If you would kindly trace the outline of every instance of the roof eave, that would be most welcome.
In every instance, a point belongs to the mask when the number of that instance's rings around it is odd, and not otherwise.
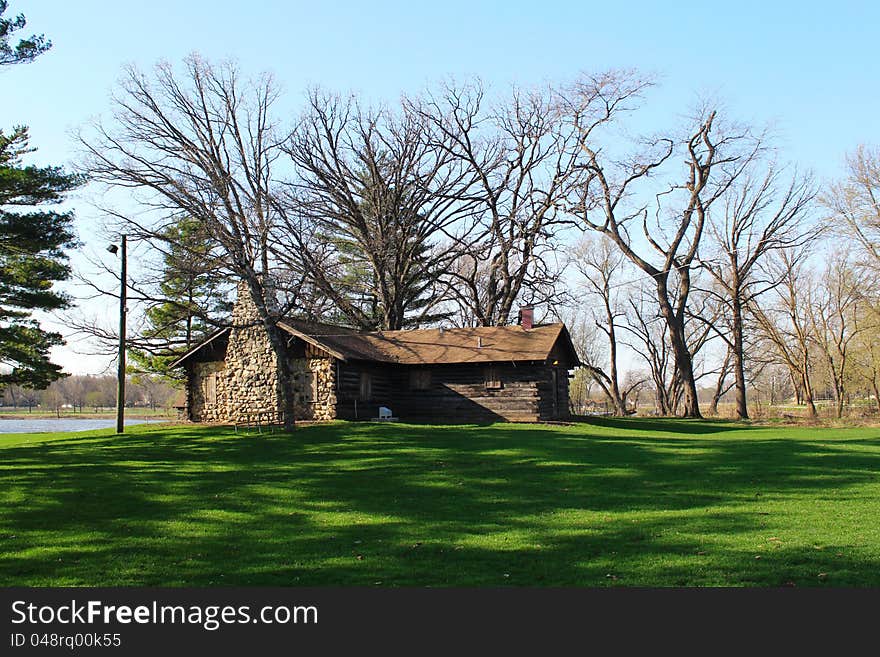
[[[322,342],[315,337],[307,334],[282,321],[278,321],[276,325],[291,334],[320,349],[327,352],[336,358],[346,363],[348,359],[344,354]]]
[[[230,327],[223,327],[218,329],[198,345],[187,352],[176,360],[171,363],[168,367],[173,368],[180,366],[193,355],[200,350],[212,342],[218,337],[231,330]]]
[[[574,358],[572,365],[574,367],[582,366],[583,364],[575,347],[569,331],[568,332],[567,326],[563,323],[561,327],[560,334],[557,338],[557,342],[560,336],[564,336],[566,343]]]

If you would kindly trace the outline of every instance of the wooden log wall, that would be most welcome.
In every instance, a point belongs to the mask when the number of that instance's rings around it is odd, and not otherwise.
[[[567,370],[543,363],[529,364],[493,364],[494,372],[501,381],[501,389],[486,388],[486,364],[437,365],[424,367],[384,366],[372,364],[338,363],[337,417],[345,419],[377,418],[379,406],[388,406],[401,421],[444,423],[459,423],[499,421],[530,422],[568,417],[568,385]],[[426,390],[413,389],[412,370],[430,371],[430,381]],[[372,377],[372,399],[361,399],[361,372],[368,372]],[[553,373],[556,369],[556,394],[554,398]],[[355,400],[357,400],[357,416],[355,416]]]
[[[388,367],[380,364],[366,363],[342,363],[337,360],[337,371],[336,375],[337,389],[336,397],[337,401],[336,417],[340,419],[374,419],[378,417],[378,406],[389,406],[389,400],[393,398],[391,387],[391,379]],[[371,394],[365,399],[361,394],[361,376],[363,372],[370,376],[370,386]]]

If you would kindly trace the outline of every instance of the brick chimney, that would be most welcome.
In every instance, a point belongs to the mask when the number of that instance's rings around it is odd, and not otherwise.
[[[530,330],[533,328],[534,316],[534,308],[531,306],[520,307],[519,316],[519,324],[526,330]]]

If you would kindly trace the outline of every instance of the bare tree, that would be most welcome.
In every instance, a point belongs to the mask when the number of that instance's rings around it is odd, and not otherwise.
[[[157,376],[148,374],[139,374],[132,377],[133,384],[140,387],[145,401],[151,410],[155,411],[159,407],[164,405],[174,392],[167,384],[164,380]]]
[[[40,392],[29,388],[23,388],[21,391],[21,403],[28,408],[28,412],[31,413],[34,407],[38,405]]]
[[[781,283],[779,278],[767,277],[759,266],[768,253],[778,250],[794,247],[818,236],[818,228],[801,225],[815,192],[809,178],[794,175],[786,182],[780,180],[782,173],[771,163],[763,175],[744,175],[731,188],[721,204],[721,211],[710,214],[706,229],[710,238],[707,253],[700,258],[700,263],[711,275],[715,285],[706,289],[724,306],[725,325],[716,328],[717,335],[727,343],[730,364],[735,380],[735,414],[740,419],[748,419],[744,324],[746,308],[760,296]]]
[[[831,255],[823,272],[815,295],[808,307],[812,336],[827,367],[836,404],[836,417],[843,417],[848,381],[851,377],[853,345],[861,334],[867,332],[876,332],[878,326],[868,319],[864,289],[873,282],[864,275],[864,271],[855,267],[849,254],[837,251]]]
[[[285,201],[285,229],[279,236],[277,255],[295,270],[298,263],[287,258],[292,253],[303,259],[304,270],[320,291],[331,299],[347,322],[361,328],[395,330],[437,319],[432,313],[444,297],[440,279],[455,254],[442,243],[455,243],[451,231],[469,212],[469,204],[461,201],[475,177],[449,155],[445,137],[418,112],[365,109],[352,99],[314,92],[309,95],[308,109],[283,147],[296,169],[294,181],[288,185]]]
[[[762,140],[748,129],[734,126],[724,126],[716,110],[704,108],[698,112],[686,137],[661,136],[645,140],[635,154],[615,158],[600,138],[600,132],[633,106],[650,83],[627,73],[612,72],[597,76],[583,78],[565,93],[561,106],[578,132],[578,162],[570,170],[570,201],[567,208],[585,228],[600,232],[615,242],[627,258],[654,281],[656,298],[662,318],[666,324],[679,378],[684,389],[683,416],[700,417],[692,350],[688,344],[686,323],[692,273],[710,209],[730,188],[760,151]],[[681,156],[685,167],[681,172],[668,171],[678,158],[673,156]],[[653,180],[665,171],[669,176],[667,184],[653,185]],[[640,228],[646,247],[634,237],[632,228]]]
[[[137,215],[106,209],[120,221],[120,230],[157,244],[169,239],[168,227],[185,215],[203,223],[215,242],[226,273],[245,281],[279,365],[279,407],[283,409],[285,429],[294,428],[293,397],[283,335],[276,323],[284,309],[278,309],[272,278],[273,261],[269,243],[278,218],[272,200],[274,190],[273,167],[282,154],[270,114],[276,94],[271,78],[265,77],[253,83],[244,83],[233,65],[212,66],[194,54],[185,60],[184,75],[178,76],[169,64],[158,64],[152,79],[132,67],[128,69],[118,91],[113,97],[113,124],[96,123],[90,133],[79,136],[86,153],[85,167],[91,178],[113,188],[130,191],[146,212]]]
[[[620,325],[626,337],[621,342],[629,347],[639,355],[647,365],[654,388],[656,410],[661,415],[678,415],[685,398],[685,388],[679,371],[675,364],[675,355],[667,324],[657,307],[653,291],[647,287],[651,284],[638,280],[631,283],[635,289],[627,298],[626,321]],[[708,321],[686,323],[686,341],[690,348],[693,361],[695,382],[713,374],[721,377],[721,368],[707,368],[702,365],[702,351],[716,336],[711,326],[718,321],[719,313],[718,306],[711,297],[697,289],[688,315],[705,317]]]
[[[615,415],[620,416],[628,414],[627,399],[631,391],[641,386],[645,382],[636,378],[630,379],[626,387],[621,386],[618,364],[618,338],[619,324],[626,315],[626,310],[620,297],[622,286],[627,282],[619,280],[625,264],[625,258],[610,240],[600,237],[596,240],[584,238],[574,249],[572,263],[581,276],[587,297],[598,301],[600,306],[591,313],[595,326],[604,336],[607,346],[606,367],[602,367],[597,360],[584,359],[585,365],[605,395]]]
[[[575,369],[569,388],[569,400],[573,414],[584,415],[592,406],[592,397],[593,387],[596,382],[589,369],[589,364],[599,362],[602,358],[605,351],[599,331],[591,317],[580,308],[567,309],[563,316],[563,320],[568,328],[574,346],[581,360],[586,366]]]
[[[847,157],[847,176],[845,180],[831,186],[829,192],[821,197],[823,203],[832,213],[832,218],[840,222],[839,228],[846,234],[855,238],[862,249],[866,263],[880,271],[880,148],[862,145]]]
[[[35,405],[36,406],[38,398],[38,391],[16,384],[5,386],[2,391],[4,405],[11,405],[16,409],[20,407],[27,407],[30,413]]]
[[[749,382],[752,391],[751,400],[753,413],[763,413],[763,404],[765,403],[771,406],[775,405],[796,394],[788,367],[775,361],[769,361],[754,374]]]
[[[728,383],[728,377],[731,372],[731,362],[732,350],[729,345],[725,351],[725,356],[719,369],[709,409],[709,415],[718,415],[718,405],[722,397],[734,387],[735,383]]]
[[[78,408],[81,413],[86,402],[86,397],[88,393],[94,385],[93,377],[87,376],[70,376],[58,381],[58,388],[66,403],[70,404],[75,412]]]
[[[681,380],[674,366],[668,335],[668,327],[658,314],[652,299],[643,294],[628,298],[627,320],[622,327],[628,335],[622,342],[638,354],[648,367],[655,398],[655,409],[659,415],[670,416],[676,413],[682,394]]]
[[[21,392],[23,387],[17,384],[12,384],[4,387],[0,392],[2,396],[4,406],[10,405],[15,409],[17,409],[22,397]]]
[[[880,413],[880,329],[880,314],[875,307],[868,311],[862,321],[870,322],[875,329],[871,331],[859,331],[859,335],[854,346],[853,367],[858,378],[867,386],[868,396],[872,396],[878,413]]]
[[[474,179],[456,200],[470,209],[472,221],[457,239],[461,252],[448,272],[449,288],[463,315],[480,326],[503,325],[509,322],[518,300],[533,305],[555,303],[561,269],[555,258],[554,237],[561,224],[557,207],[564,192],[564,173],[571,165],[571,148],[574,134],[559,118],[551,90],[515,90],[506,101],[487,108],[482,87],[478,83],[459,87],[447,85],[438,93],[404,101],[408,110],[421,116],[433,127],[437,147]]]
[[[93,407],[95,414],[100,408],[111,407],[115,404],[117,391],[116,387],[117,383],[116,377],[106,376],[94,377],[89,391],[86,395],[86,403]]]
[[[40,406],[50,409],[55,413],[56,417],[60,418],[62,410],[66,402],[64,392],[59,384],[64,380],[62,379],[55,381],[45,389],[39,392]]]
[[[821,203],[830,212],[829,223],[835,233],[856,246],[852,254],[851,267],[855,268],[854,275],[865,280],[861,292],[864,301],[868,303],[869,310],[859,313],[859,324],[877,324],[876,294],[872,294],[871,287],[876,288],[877,277],[880,273],[880,150],[875,146],[861,145],[846,157],[847,174],[843,180],[829,186],[828,190],[820,196]],[[867,384],[880,411],[880,361],[876,325],[874,330],[862,331],[855,338],[857,346],[852,363],[858,377]]]
[[[773,288],[771,298],[759,304],[752,300],[748,309],[764,337],[774,348],[782,364],[787,367],[795,390],[798,404],[806,404],[809,417],[817,416],[814,397],[813,376],[814,355],[810,329],[809,307],[812,302],[814,283],[810,277],[806,262],[810,252],[807,244],[799,247],[774,252],[765,264],[770,276],[781,283]]]

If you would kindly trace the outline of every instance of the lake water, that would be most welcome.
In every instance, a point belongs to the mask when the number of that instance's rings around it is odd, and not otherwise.
[[[78,419],[64,418],[4,419],[0,417],[0,434],[5,433],[67,432],[84,431],[99,429],[112,428],[116,426],[115,418]],[[131,418],[124,421],[125,426],[139,424],[168,422],[168,419],[149,419]]]

